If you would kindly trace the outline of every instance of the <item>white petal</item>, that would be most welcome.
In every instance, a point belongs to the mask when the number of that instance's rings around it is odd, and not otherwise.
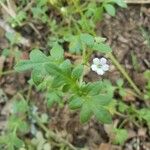
[[[109,70],[109,65],[106,64],[102,66],[102,70],[107,71]]]
[[[93,64],[98,65],[100,64],[100,60],[98,58],[94,58],[93,60]]]
[[[97,65],[93,64],[92,63],[91,68],[93,71],[97,71],[98,68]]]
[[[101,65],[107,64],[105,63],[107,62],[106,58],[103,57],[99,60]]]
[[[96,70],[98,71],[96,71],[98,75],[103,75],[105,72],[100,68],[98,69]]]

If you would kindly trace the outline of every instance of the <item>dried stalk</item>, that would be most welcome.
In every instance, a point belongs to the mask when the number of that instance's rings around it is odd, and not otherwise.
[[[126,3],[131,4],[150,4],[150,0],[125,0]]]
[[[14,34],[14,36],[19,36],[19,40],[20,44],[24,45],[25,46],[30,47],[31,45],[30,41],[27,39],[21,36],[20,33],[17,32],[7,24],[4,20],[0,19],[0,27],[4,29],[6,32]]]

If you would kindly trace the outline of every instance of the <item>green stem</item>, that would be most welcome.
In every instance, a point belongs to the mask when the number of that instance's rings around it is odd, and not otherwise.
[[[135,84],[129,76],[125,70],[119,63],[112,53],[109,53],[108,56],[114,64],[122,74],[127,80],[138,95],[142,97],[142,94],[140,90]]]
[[[0,76],[5,75],[11,74],[16,72],[14,71],[16,70],[8,70],[10,71],[0,72]]]

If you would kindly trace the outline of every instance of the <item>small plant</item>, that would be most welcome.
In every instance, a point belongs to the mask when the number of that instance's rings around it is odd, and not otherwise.
[[[127,7],[126,3],[122,0],[104,0],[102,6],[102,7],[109,15],[114,16],[115,16],[116,12],[114,5],[115,4],[116,4],[121,7],[123,8],[127,8]]]
[[[50,109],[55,103],[62,107],[66,105],[72,110],[79,110],[81,123],[85,123],[94,117],[102,124],[112,124],[112,116],[115,114],[123,118],[123,121],[118,122],[117,126],[112,129],[115,136],[112,141],[114,144],[123,145],[128,137],[127,131],[123,127],[128,121],[138,126],[138,125],[144,123],[149,126],[150,112],[147,108],[138,108],[130,103],[129,105],[122,101],[120,99],[126,96],[126,90],[124,86],[124,80],[120,79],[116,81],[116,85],[114,85],[107,79],[103,79],[105,74],[109,71],[111,62],[114,63],[136,92],[135,96],[143,100],[147,100],[150,99],[150,94],[149,71],[145,72],[145,76],[148,80],[147,85],[144,90],[144,97],[123,68],[111,53],[113,51],[108,44],[105,43],[106,39],[101,37],[97,36],[95,31],[97,22],[101,21],[105,12],[114,17],[116,13],[116,5],[124,8],[128,7],[123,0],[84,1],[76,0],[65,0],[61,1],[57,0],[42,0],[32,1],[28,4],[29,0],[21,1],[21,2],[16,11],[15,16],[10,15],[9,23],[14,27],[26,25],[28,31],[28,24],[41,37],[40,33],[43,26],[48,30],[44,38],[44,49],[51,49],[46,53],[40,48],[33,49],[30,53],[29,59],[18,61],[18,56],[21,54],[16,50],[10,53],[11,49],[5,49],[2,54],[7,57],[10,55],[15,57],[16,64],[15,69],[17,72],[21,72],[31,70],[31,77],[29,81],[30,86],[34,86],[38,91],[42,91],[47,105]],[[9,119],[5,135],[3,134],[0,138],[0,142],[2,149],[14,150],[15,149],[44,149],[44,150],[53,148],[53,144],[51,145],[48,141],[50,138],[58,147],[62,147],[58,143],[62,143],[64,150],[67,144],[67,149],[75,149],[71,144],[56,136],[54,132],[51,131],[44,126],[47,122],[47,115],[42,115],[38,116],[36,109],[31,112],[32,107],[27,96],[27,101],[23,98],[19,101],[15,102],[12,115]],[[16,34],[14,37],[14,33],[6,33],[6,37],[10,43],[12,50],[20,42],[20,35]],[[84,78],[88,71],[87,70],[93,71],[101,79],[94,82],[87,82]],[[77,63],[66,57],[68,53],[72,56],[78,55],[76,56],[80,58],[80,63]],[[132,52],[132,62],[136,71],[140,68],[137,63],[137,59]],[[30,141],[24,136],[29,130],[33,137],[31,141]],[[91,62],[91,56],[95,53],[101,53],[100,57],[96,56]],[[36,126],[43,129],[44,133],[36,130]],[[1,5],[7,4],[7,1],[0,2]],[[117,101],[113,98],[117,92]],[[27,22],[25,21],[32,19],[34,21]],[[21,9],[25,6],[25,9]]]
[[[26,122],[26,113],[27,113],[29,108],[26,101],[23,99],[19,101],[16,101],[13,106],[13,114],[9,117],[7,125],[7,127],[6,131],[4,135],[0,136],[0,145],[4,146],[3,147],[3,149],[14,150],[17,148],[18,149],[24,146],[24,141],[20,139],[19,135],[20,135],[24,134],[28,132],[28,126]]]
[[[128,133],[127,130],[124,129],[114,128],[113,131],[115,138],[114,136],[114,141],[112,142],[116,144],[123,145],[124,144],[128,137]]]
[[[48,94],[48,104],[51,105],[55,102],[59,103],[63,103],[63,96],[68,95],[67,103],[71,109],[81,109],[80,114],[80,119],[83,123],[88,121],[93,114],[101,123],[111,123],[111,115],[109,111],[109,104],[112,100],[112,92],[110,86],[112,85],[107,82],[103,81],[99,81],[92,83],[86,83],[84,80],[84,66],[88,64],[89,57],[89,53],[91,54],[95,50],[101,52],[107,52],[112,50],[108,46],[103,43],[99,43],[93,39],[95,38],[88,34],[81,34],[78,43],[75,43],[73,49],[77,47],[80,42],[80,50],[83,54],[82,64],[74,65],[68,60],[64,58],[64,52],[62,47],[57,43],[53,47],[50,52],[51,56],[47,56],[39,50],[33,50],[30,54],[30,59],[21,61],[15,66],[15,69],[20,72],[25,70],[32,69],[32,80],[37,87],[43,83],[45,84],[45,89]],[[108,71],[108,65],[104,64],[107,67],[102,68]],[[107,61],[104,58],[100,61]]]

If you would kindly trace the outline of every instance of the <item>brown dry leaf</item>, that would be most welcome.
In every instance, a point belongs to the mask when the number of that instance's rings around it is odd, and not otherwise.
[[[136,137],[137,135],[135,131],[131,129],[128,129],[128,139]]]
[[[149,150],[150,148],[150,142],[145,142],[144,145],[146,149],[147,150]]]
[[[125,89],[125,92],[126,94],[123,98],[124,101],[128,102],[132,102],[136,100],[136,96],[134,92],[130,89]]]
[[[10,116],[8,115],[12,114],[13,110],[13,103],[14,101],[13,100],[9,100],[3,108],[1,112],[1,114],[5,116]]]
[[[111,145],[108,143],[102,143],[99,148],[98,150],[111,150]]]
[[[122,150],[121,146],[113,145],[112,145],[110,150]]]
[[[145,85],[146,83],[146,79],[144,77],[143,73],[135,73],[135,71],[133,74],[133,78],[138,87],[142,89]]]
[[[13,96],[16,92],[16,90],[13,86],[9,86],[7,85],[4,90],[6,94]]]
[[[122,148],[120,146],[112,145],[108,143],[102,143],[99,148],[98,150],[122,150]]]
[[[146,137],[146,135],[147,129],[145,128],[142,128],[138,129],[138,136],[145,137]]]

